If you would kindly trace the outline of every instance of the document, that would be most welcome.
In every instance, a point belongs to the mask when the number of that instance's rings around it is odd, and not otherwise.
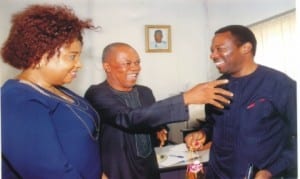
[[[198,160],[203,163],[203,162],[207,162],[209,157],[209,149],[201,151],[196,152],[192,152],[188,150],[185,143],[181,143],[181,144],[174,145],[170,145],[163,147],[156,147],[155,149],[158,163],[160,168],[164,168],[172,166],[183,166],[191,163],[196,160]]]

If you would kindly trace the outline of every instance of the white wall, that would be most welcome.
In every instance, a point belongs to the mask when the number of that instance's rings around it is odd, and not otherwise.
[[[84,67],[76,80],[69,86],[82,95],[86,89],[90,84],[99,82],[103,80],[104,76],[100,62],[100,58],[103,47],[109,43],[116,41],[121,41],[126,42],[132,45],[137,49],[141,56],[143,69],[138,82],[152,87],[156,97],[160,99],[181,91],[189,86],[198,82],[206,81],[207,77],[206,72],[207,60],[201,60],[204,56],[199,50],[204,48],[206,42],[202,40],[207,32],[204,23],[206,18],[201,1],[191,1],[188,3],[182,0],[171,1],[162,3],[159,1],[143,1],[131,0],[127,2],[123,0],[97,1],[70,1],[64,0],[74,8],[76,12],[82,16],[87,16],[93,18],[94,23],[102,27],[101,32],[86,32],[85,50],[82,56]],[[172,37],[172,53],[145,53],[145,43],[144,24],[166,24],[171,25]],[[2,11],[3,17],[1,24],[1,42],[5,39],[9,25],[10,14],[20,9],[25,3],[19,0],[1,2],[1,7],[9,7]],[[1,84],[9,76],[5,76],[1,80]],[[31,2],[42,2],[41,0],[37,1],[31,0]],[[205,71],[201,70],[204,66]]]
[[[139,83],[147,85],[152,88],[157,99],[161,99],[184,90],[197,82],[201,82],[215,78],[218,74],[208,57],[209,51],[210,40],[214,31],[221,26],[234,23],[247,25],[286,11],[295,7],[295,0],[166,0],[162,1],[158,0],[56,0],[51,2],[62,2],[71,6],[79,16],[84,17],[92,18],[95,24],[102,27],[101,32],[86,32],[85,45],[85,50],[82,56],[84,67],[76,80],[69,86],[81,95],[90,84],[100,82],[105,78],[100,63],[100,58],[103,47],[109,43],[116,41],[121,41],[126,42],[132,45],[137,49],[141,56],[143,69],[139,79]],[[145,53],[144,24],[166,24],[171,25],[172,37],[172,53]],[[10,26],[9,22],[12,14],[31,3],[36,3],[47,2],[47,0],[2,0],[0,3],[1,16],[0,27],[0,43],[2,44],[8,33]],[[11,69],[1,64],[2,67],[1,72],[0,85],[8,78],[12,76],[10,73]]]
[[[209,59],[209,50],[210,42],[213,32],[218,28],[224,25],[239,23],[238,24],[248,25],[261,20],[291,9],[295,8],[295,0],[150,0],[52,0],[51,3],[62,2],[71,6],[80,17],[88,18],[92,18],[95,24],[102,27],[101,31],[97,32],[86,32],[84,50],[82,56],[83,68],[74,82],[67,86],[82,95],[90,84],[99,83],[105,78],[100,62],[101,52],[106,44],[117,41],[127,42],[137,49],[140,55],[142,62],[142,71],[139,78],[139,83],[148,86],[152,88],[155,96],[158,100],[178,93],[190,87],[196,83],[214,79],[219,75],[214,66]],[[145,43],[144,24],[162,24],[171,25],[172,39],[172,53],[145,53]],[[37,3],[46,2],[49,0],[1,0],[0,5],[0,45],[6,39],[10,26],[9,22],[12,14],[30,3]],[[1,71],[0,86],[5,80],[14,76],[16,72],[0,61]],[[204,114],[200,111],[204,106],[193,106],[191,109],[192,119],[201,117]],[[174,126],[174,138],[177,139],[180,134],[178,130],[186,124]]]
[[[208,37],[211,38],[215,30],[223,26],[231,24],[251,25],[252,24],[269,18],[295,8],[297,6],[295,5],[296,1],[294,0],[204,0],[207,7],[208,27]]]

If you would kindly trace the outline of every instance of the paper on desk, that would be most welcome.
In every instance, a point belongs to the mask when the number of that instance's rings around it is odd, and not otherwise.
[[[161,150],[157,155],[158,159],[158,163],[160,168],[167,167],[175,165],[179,165],[183,164],[183,165],[193,161],[194,160],[198,160],[201,162],[205,162],[209,160],[209,150],[197,151],[196,153],[190,152],[188,150],[185,143],[175,145],[167,146],[164,149],[166,150]]]
[[[185,143],[183,143],[175,145],[170,148],[170,151],[181,152],[187,152],[188,150],[188,148],[187,148]]]
[[[166,159],[160,162],[159,164],[164,167],[173,165],[188,160],[186,153],[188,150],[185,144],[186,143],[181,143],[183,144],[178,144],[173,146],[169,148],[169,151],[165,154],[166,158]]]
[[[159,164],[163,167],[171,166],[180,162],[182,162],[185,160],[182,158],[175,157],[169,156],[167,156],[166,160],[165,160],[160,163]]]

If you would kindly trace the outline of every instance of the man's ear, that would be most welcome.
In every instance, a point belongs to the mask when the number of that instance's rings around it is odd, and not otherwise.
[[[241,47],[241,52],[244,54],[251,53],[252,49],[252,44],[249,42],[244,43]]]
[[[110,72],[111,70],[110,65],[108,63],[104,62],[103,64],[103,68],[105,71],[106,72]]]

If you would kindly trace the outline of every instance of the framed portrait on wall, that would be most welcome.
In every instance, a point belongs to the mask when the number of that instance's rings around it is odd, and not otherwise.
[[[148,52],[171,52],[171,26],[169,25],[145,25],[145,51]]]

